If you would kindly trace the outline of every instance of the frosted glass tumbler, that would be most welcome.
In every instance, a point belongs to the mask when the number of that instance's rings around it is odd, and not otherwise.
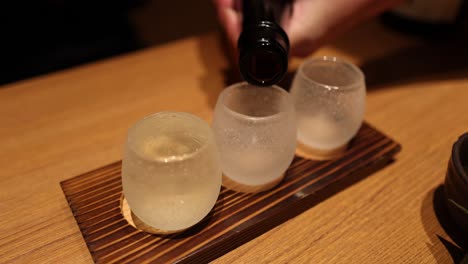
[[[244,192],[258,192],[272,188],[281,181],[294,156],[296,141],[296,123],[293,103],[289,94],[284,90],[276,86],[262,87],[253,86],[247,83],[237,83],[223,90],[218,99],[216,106],[212,125],[216,141],[220,154],[220,162],[223,173],[223,185],[234,190]]]
[[[332,57],[325,56],[307,60],[300,66],[294,78],[290,92],[294,100],[298,123],[297,139],[298,143],[298,155],[314,159],[329,159],[341,155],[344,151],[348,143],[357,132],[362,124],[365,107],[365,100],[366,92],[364,75],[359,68],[348,62]]]
[[[137,217],[138,222],[143,222],[149,228],[142,227],[145,231],[153,233],[171,233],[180,231],[192,226],[203,219],[210,211],[216,202],[220,191],[222,175],[219,163],[217,150],[211,128],[205,121],[191,114],[176,112],[161,112],[146,117],[139,121],[129,130],[122,165],[122,181],[124,194],[133,215]]]

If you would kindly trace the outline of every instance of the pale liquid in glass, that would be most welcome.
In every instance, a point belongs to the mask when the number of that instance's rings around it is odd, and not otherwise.
[[[123,185],[127,200],[134,214],[147,224],[159,229],[171,231],[184,229],[197,223],[207,215],[214,205],[218,197],[221,181],[219,166],[212,161],[215,151],[207,151],[211,146],[202,144],[195,138],[188,135],[168,135],[150,136],[138,144],[134,144],[134,150],[128,150],[122,171],[123,175]]]
[[[270,184],[277,183],[282,177],[293,159],[296,145],[296,120],[292,100],[287,92],[276,86],[258,88],[246,83],[239,83],[226,88],[218,99],[215,109],[213,128],[220,154],[221,167],[226,178],[244,186],[238,189],[238,191],[257,192],[271,188]],[[232,186],[225,185],[229,188],[236,190],[237,186],[233,184]]]
[[[264,184],[275,181],[277,179],[283,174],[285,168],[287,168],[291,162],[291,159],[285,159],[283,155],[278,155],[278,152],[274,153],[272,151],[268,151],[255,149],[243,152],[237,152],[233,151],[224,153],[223,164],[223,171],[226,176],[235,181],[242,184],[254,186]]]
[[[337,148],[346,144],[349,139],[349,135],[353,135],[356,131],[356,128],[351,125],[344,125],[335,121],[330,117],[328,117],[324,114],[320,113],[312,116],[303,115],[298,117],[298,133],[297,138],[300,143],[308,146],[312,146],[317,149],[324,149],[324,150]]]
[[[332,58],[324,57],[320,59],[313,59],[305,62],[300,68],[293,81],[291,91],[291,95],[294,97],[297,116],[297,141],[308,147],[319,150],[332,150],[345,146],[358,131],[363,119],[365,104],[365,97],[366,93],[365,88],[364,77],[358,68],[345,62]]]

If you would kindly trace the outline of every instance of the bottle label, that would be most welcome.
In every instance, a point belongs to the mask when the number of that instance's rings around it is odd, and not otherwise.
[[[393,9],[393,12],[402,16],[418,20],[423,22],[438,23],[454,23],[457,16],[463,0],[408,0],[399,6]]]

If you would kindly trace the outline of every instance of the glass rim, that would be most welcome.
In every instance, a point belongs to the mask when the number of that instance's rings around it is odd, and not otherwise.
[[[329,90],[351,90],[355,89],[361,85],[365,80],[364,74],[361,69],[352,63],[348,61],[334,56],[329,56],[325,55],[323,56],[306,59],[298,68],[298,73],[302,77],[307,81],[313,84],[323,87],[327,88]],[[345,85],[332,85],[317,81],[309,77],[304,71],[306,67],[317,62],[327,62],[338,63],[349,67],[357,77],[355,81]]]
[[[204,120],[197,116],[188,112],[168,111],[161,111],[159,112],[153,113],[142,118],[137,121],[128,129],[126,142],[126,146],[129,150],[139,157],[138,158],[148,162],[156,162],[165,163],[180,162],[197,155],[206,149],[209,142],[208,138],[201,142],[201,147],[191,152],[180,155],[168,155],[164,157],[160,158],[155,158],[151,159],[146,157],[136,150],[133,144],[130,144],[131,134],[135,129],[149,119],[159,116],[170,114],[175,114],[179,116],[197,121],[204,122],[208,129],[207,132],[212,133],[210,126]],[[214,137],[210,134],[209,137]]]
[[[260,122],[263,121],[267,121],[271,119],[276,119],[280,118],[280,116],[284,115],[286,111],[278,111],[277,113],[270,115],[257,117],[244,114],[238,112],[232,109],[225,104],[224,100],[228,93],[229,92],[237,88],[241,87],[245,85],[252,85],[246,82],[239,82],[241,83],[236,83],[229,86],[224,89],[221,94],[219,98],[223,108],[229,113],[233,116],[240,119]],[[286,95],[286,99],[290,102],[290,106],[292,107],[292,101],[289,93],[280,87],[276,85],[272,85],[267,87],[258,87],[258,89],[266,89],[271,88],[275,90],[275,91],[279,91],[282,96]]]

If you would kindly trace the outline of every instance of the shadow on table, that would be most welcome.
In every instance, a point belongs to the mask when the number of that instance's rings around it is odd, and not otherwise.
[[[361,66],[365,74],[368,87],[373,88],[384,87],[388,84],[395,83],[406,83],[416,81],[430,81],[468,77],[468,50],[465,45],[453,44],[441,44],[423,45],[409,48],[382,58],[366,62]]]
[[[368,92],[375,90],[413,82],[430,81],[464,78],[468,78],[468,40],[452,37],[440,41],[428,40],[418,44],[396,50],[383,56],[363,61],[360,67],[365,74]],[[235,51],[220,33],[212,36],[217,38],[216,41],[206,38],[202,38],[199,45],[201,58],[205,67],[208,71],[200,80],[203,88],[208,96],[210,106],[214,107],[217,96],[221,90],[231,84],[242,81],[236,62]],[[347,54],[360,58],[366,58],[366,45],[356,45],[347,42],[339,43],[330,44]],[[289,71],[278,85],[289,90],[296,71]],[[221,73],[219,69],[223,69]]]
[[[206,99],[208,104],[213,111],[219,94],[226,86],[243,81],[235,61],[235,53],[224,38],[219,34],[217,35],[207,35],[201,38],[200,39],[198,44],[199,52],[199,56],[205,70],[204,74],[199,78],[200,86],[206,96]],[[288,72],[281,82],[278,85],[288,90],[292,82],[295,72]],[[214,37],[216,41],[212,41]]]
[[[219,94],[226,85],[225,80],[225,74],[219,69],[224,69],[229,66],[225,64],[224,59],[226,52],[223,47],[224,47],[222,38],[218,35],[205,35],[199,39],[198,47],[200,60],[202,63],[205,70],[203,74],[199,79],[201,89],[206,96],[206,101],[212,111],[214,109]],[[214,37],[216,41],[212,41]]]
[[[441,185],[428,192],[423,201],[421,206],[421,210],[420,214],[424,229],[432,244],[426,243],[429,249],[438,263],[443,263],[444,255],[449,253],[454,263],[460,263],[467,251],[468,242],[466,237],[463,236],[463,233],[459,227],[457,227],[450,217],[445,205],[445,199],[444,186]],[[442,236],[445,232],[453,242],[453,243],[447,240]],[[435,230],[433,222],[438,222],[439,224]]]
[[[430,81],[468,77],[468,40],[457,37],[450,37],[439,41],[433,40],[426,40],[417,45],[399,49],[384,56],[365,61],[360,66],[366,76],[366,82],[369,90],[378,88],[389,87],[389,84],[397,84],[408,83],[416,81]],[[360,45],[342,44],[337,43],[334,47],[359,58],[366,58],[366,45],[358,46]]]
[[[367,87],[370,92],[375,89],[389,87],[393,84],[401,84],[419,81],[432,81],[450,79],[464,78],[468,77],[468,49],[465,48],[468,44],[462,42],[452,43],[429,44],[410,47],[405,49],[399,50],[386,56],[377,58],[364,62],[360,67],[365,74]],[[241,81],[242,79],[236,68],[230,66],[224,73],[226,85]],[[291,85],[295,72],[288,72],[279,85],[288,90]]]

